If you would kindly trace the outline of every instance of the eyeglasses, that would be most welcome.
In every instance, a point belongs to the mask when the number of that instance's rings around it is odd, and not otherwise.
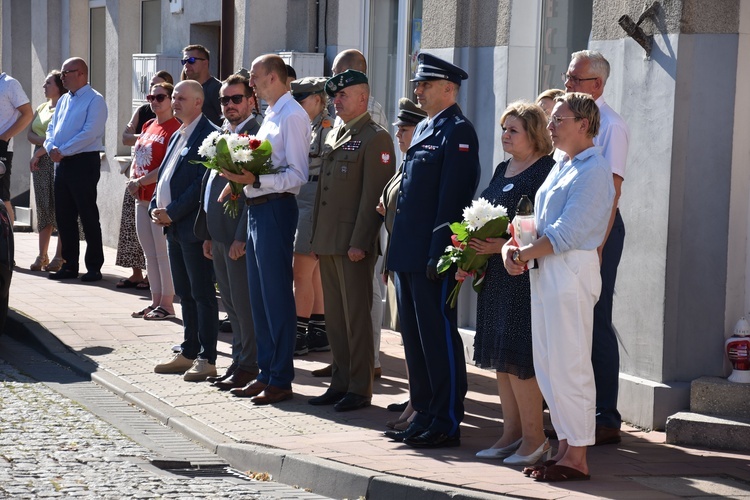
[[[64,76],[66,76],[71,73],[78,72],[81,70],[75,69],[72,70],[65,70],[61,71],[61,75]]]
[[[565,82],[570,81],[575,85],[579,85],[581,82],[586,81],[595,80],[599,77],[584,78],[580,78],[573,76],[568,73],[561,73],[561,77],[564,84]]]
[[[220,96],[219,100],[222,106],[228,105],[230,101],[235,104],[240,104],[246,96],[243,94],[237,94],[229,96]]]
[[[146,96],[146,101],[151,102],[156,101],[160,103],[164,101],[166,99],[170,99],[170,97],[166,94],[162,94],[152,95],[150,94]]]
[[[185,59],[180,60],[182,65],[191,64],[195,64],[196,61],[201,60],[206,60],[206,58],[194,57],[189,57]]]
[[[548,121],[547,123],[548,125],[553,124],[557,126],[563,125],[562,124],[565,119],[571,119],[578,120],[579,118],[580,117],[572,116],[551,116]]]

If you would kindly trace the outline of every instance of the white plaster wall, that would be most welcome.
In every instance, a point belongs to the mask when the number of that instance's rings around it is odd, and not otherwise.
[[[615,111],[619,112],[630,128],[630,145],[620,206],[626,229],[626,238],[615,291],[613,320],[621,340],[621,372],[661,382],[664,324],[664,304],[669,202],[672,156],[671,151],[675,97],[677,35],[656,39],[651,59],[647,61],[644,50],[630,39],[591,42],[590,48],[602,52],[611,64],[611,74],[605,89],[605,98]]]

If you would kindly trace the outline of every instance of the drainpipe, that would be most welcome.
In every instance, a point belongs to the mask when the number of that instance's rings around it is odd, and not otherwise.
[[[234,43],[235,19],[234,0],[222,0],[221,5],[221,19],[220,24],[221,35],[220,46],[220,79],[224,80],[234,72]]]

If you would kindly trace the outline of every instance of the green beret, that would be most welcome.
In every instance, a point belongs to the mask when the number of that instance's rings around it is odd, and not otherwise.
[[[349,86],[368,83],[367,77],[364,73],[355,70],[349,69],[330,78],[326,84],[325,89],[326,93],[331,97],[333,97],[337,91],[338,92]]]
[[[324,92],[326,82],[329,80],[325,77],[303,77],[305,78],[298,79],[291,82],[291,87],[292,95],[298,103],[300,102],[310,95],[312,94]]]

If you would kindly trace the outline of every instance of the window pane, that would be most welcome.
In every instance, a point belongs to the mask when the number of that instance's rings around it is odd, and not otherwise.
[[[395,120],[397,104],[400,93],[395,85],[397,57],[398,0],[376,0],[371,2],[370,33],[368,69],[370,80],[371,93],[382,106],[389,124]]]
[[[145,0],[142,2],[141,25],[141,53],[158,54],[162,52],[161,33],[161,4],[160,0]]]
[[[586,49],[591,32],[593,0],[543,0],[542,15],[542,37],[540,61],[540,73],[539,92],[552,88],[565,88],[560,75],[567,70],[571,53]]]

